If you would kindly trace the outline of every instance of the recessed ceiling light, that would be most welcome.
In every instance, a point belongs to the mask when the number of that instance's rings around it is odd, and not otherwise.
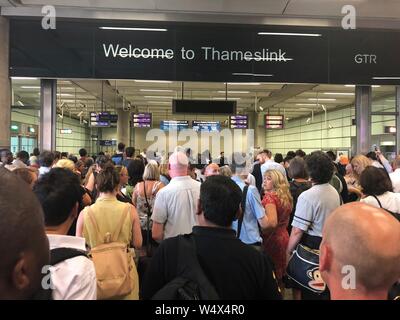
[[[346,95],[350,96],[354,95],[354,92],[324,92],[325,95]]]

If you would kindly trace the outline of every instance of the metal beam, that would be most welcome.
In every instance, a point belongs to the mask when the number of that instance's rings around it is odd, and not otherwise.
[[[41,79],[41,93],[40,126],[40,150],[55,150],[56,146],[56,101],[57,81],[53,79]]]
[[[371,86],[356,86],[355,90],[356,98],[355,108],[356,110],[356,154],[366,153],[370,150],[371,140]]]

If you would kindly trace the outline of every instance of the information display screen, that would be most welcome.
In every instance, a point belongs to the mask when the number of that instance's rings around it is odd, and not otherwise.
[[[246,115],[235,115],[229,117],[229,128],[232,129],[247,129],[248,127],[248,116]]]
[[[116,140],[99,140],[99,145],[102,146],[116,146],[117,142]]]
[[[265,128],[268,129],[283,129],[284,127],[284,116],[282,115],[265,115]]]
[[[221,123],[218,121],[195,121],[195,119],[192,123],[192,127],[194,131],[198,131],[215,132],[219,132],[221,129]]]
[[[90,126],[93,127],[110,127],[111,117],[110,113],[106,112],[101,112],[97,113],[95,112],[91,112],[90,115]]]
[[[136,114],[132,114],[132,127],[139,128],[150,128],[152,124],[152,114],[150,113],[134,113]]]
[[[189,127],[189,121],[185,120],[164,120],[160,122],[160,129],[166,131],[171,131],[173,130],[178,131],[186,129],[190,128]]]

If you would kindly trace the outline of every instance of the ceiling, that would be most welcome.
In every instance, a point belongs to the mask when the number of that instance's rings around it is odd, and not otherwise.
[[[400,13],[400,1],[396,0],[249,0],[245,1],[239,0],[112,0],[0,0],[0,7],[2,7],[2,15],[12,16],[25,15],[41,16],[41,7],[48,4],[57,7],[57,17],[67,17],[101,19],[160,20],[167,21],[171,19],[171,14],[182,15],[182,20],[190,21],[193,15],[209,15],[208,20],[215,22],[228,22],[227,16],[232,16],[231,23],[244,23],[238,17],[249,17],[249,23],[264,24],[273,23],[272,19],[262,20],[257,18],[292,18],[294,24],[307,23],[312,24],[312,19],[327,19],[336,20],[329,24],[340,25],[341,18],[345,15],[341,13],[343,5],[352,5],[356,8],[357,19],[361,21],[399,21]],[[309,20],[301,23],[301,18],[306,18]],[[321,25],[324,25],[324,21],[320,21]]]
[[[57,99],[58,113],[63,107],[63,112],[72,116],[88,119],[90,111],[114,111],[119,108],[129,109],[134,112],[152,112],[154,124],[164,119],[189,120],[206,120],[225,121],[227,116],[181,114],[177,115],[172,113],[172,99],[191,99],[224,100],[227,94],[228,100],[237,100],[237,113],[244,113],[255,112],[259,113],[284,114],[287,120],[302,117],[307,117],[312,113],[324,112],[324,108],[328,112],[339,108],[354,104],[354,86],[346,85],[285,84],[279,83],[244,83],[240,84],[222,83],[162,81],[120,80],[58,80],[57,93]],[[13,79],[13,106],[20,108],[39,108],[40,102],[40,81],[36,79]],[[393,86],[373,86],[373,100],[393,96],[395,90]],[[391,99],[387,104],[394,104]]]

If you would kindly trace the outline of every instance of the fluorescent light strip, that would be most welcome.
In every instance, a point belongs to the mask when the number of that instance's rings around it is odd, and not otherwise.
[[[57,93],[57,96],[71,96],[72,98],[73,94],[65,93],[64,93]]]
[[[295,36],[312,37],[320,37],[323,35],[321,34],[302,33],[286,33],[268,32],[258,32],[258,35],[265,35],[282,36]]]
[[[218,91],[218,93],[225,93],[232,94],[230,93],[237,94],[246,94],[251,92],[249,91],[227,91],[229,92],[223,91]]]
[[[341,95],[352,96],[355,94],[353,93],[345,93],[341,92],[343,93],[337,92],[326,92],[323,94],[328,95]]]
[[[21,86],[21,89],[40,89],[40,86]]]
[[[378,80],[400,80],[400,77],[374,77],[371,79]]]
[[[336,99],[332,98],[308,98],[308,100],[313,101],[336,101]]]
[[[300,106],[316,106],[316,104],[306,103],[298,103],[295,105]]]
[[[172,92],[175,90],[161,89],[140,89],[141,92]]]
[[[11,79],[18,80],[38,80],[38,78],[32,77],[11,77]]]
[[[134,80],[134,82],[143,83],[172,83],[172,81],[158,80]]]
[[[378,85],[373,85],[370,87],[375,88],[379,88],[382,86]],[[354,85],[345,85],[345,87],[349,87],[353,88],[356,86]]]
[[[175,97],[171,96],[144,96],[144,98],[153,98],[168,99],[172,99]]]
[[[165,32],[168,30],[164,28],[143,28],[125,27],[99,27],[99,29],[108,30],[114,30],[131,31],[146,31],[161,32]]]
[[[246,73],[232,73],[232,75],[248,76],[263,77],[272,77],[275,75],[271,74],[262,74]]]

